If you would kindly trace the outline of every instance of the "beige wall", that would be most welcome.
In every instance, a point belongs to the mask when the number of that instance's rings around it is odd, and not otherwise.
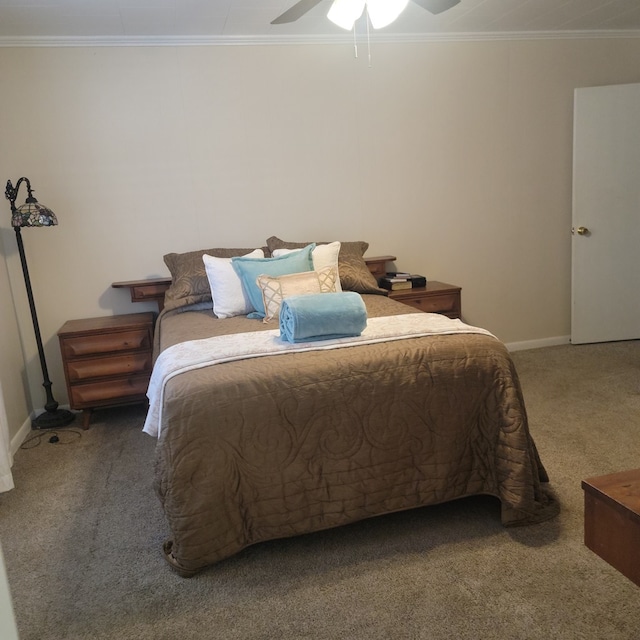
[[[132,306],[124,291],[111,289],[111,282],[166,274],[162,254],[211,246],[260,245],[272,233],[287,239],[363,239],[370,242],[369,254],[393,253],[399,257],[397,267],[462,285],[465,320],[486,327],[508,343],[562,338],[570,332],[570,258],[572,110],[574,87],[640,82],[640,39],[574,39],[373,45],[371,69],[364,52],[355,60],[351,46],[331,45],[0,49],[0,71],[6,96],[0,103],[0,176],[14,180],[29,176],[39,198],[59,215],[59,228],[25,230],[23,235],[56,399],[67,402],[56,334],[65,319],[144,310],[145,306]],[[7,205],[0,226],[25,349],[29,383],[8,404],[15,432],[25,405],[41,407],[45,397]],[[2,336],[1,380],[20,380],[16,328]],[[3,322],[13,314],[2,283]]]

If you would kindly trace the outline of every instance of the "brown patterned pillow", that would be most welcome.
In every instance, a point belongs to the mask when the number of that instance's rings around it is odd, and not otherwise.
[[[387,295],[386,291],[378,287],[376,280],[369,270],[363,257],[369,245],[363,241],[341,242],[338,260],[339,275],[342,289],[346,291],[354,291],[360,293],[370,293]],[[297,242],[287,242],[273,235],[267,241],[267,246],[270,252],[279,249],[293,249],[302,248],[311,243]],[[328,244],[328,242],[316,242],[316,244]]]
[[[213,257],[228,258],[245,255],[251,252],[256,248],[213,248],[182,253],[170,253],[163,256],[164,261],[170,272],[172,279],[172,283],[165,294],[165,309],[172,309],[191,304],[202,302],[212,301],[211,291],[202,257],[205,253]],[[267,247],[263,247],[265,255],[269,255]]]

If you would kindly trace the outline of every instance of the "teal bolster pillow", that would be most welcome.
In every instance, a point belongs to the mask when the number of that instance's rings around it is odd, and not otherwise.
[[[279,319],[280,335],[283,340],[293,343],[346,337],[359,336],[367,325],[367,311],[361,296],[355,292],[337,292],[294,296],[284,299],[281,305]]]
[[[254,259],[242,257],[232,257],[232,264],[242,283],[244,289],[255,312],[248,317],[265,318],[265,311],[261,288],[256,281],[259,275],[277,276],[313,271],[312,252],[316,245],[312,243],[300,251],[275,258]]]

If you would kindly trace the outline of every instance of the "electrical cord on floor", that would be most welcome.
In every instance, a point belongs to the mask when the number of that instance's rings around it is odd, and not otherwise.
[[[67,429],[49,429],[40,431],[25,440],[20,447],[22,449],[30,449],[39,446],[43,441],[47,441],[52,444],[61,445],[67,445],[77,441],[82,437],[82,432],[76,429],[71,428]]]

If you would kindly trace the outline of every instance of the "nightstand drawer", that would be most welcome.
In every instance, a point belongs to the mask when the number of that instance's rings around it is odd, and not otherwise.
[[[73,358],[88,355],[98,355],[102,353],[110,353],[124,351],[150,349],[150,331],[146,329],[135,329],[126,331],[119,331],[97,335],[89,335],[64,338],[61,342],[64,358]]]
[[[402,302],[425,312],[446,314],[448,312],[453,312],[457,306],[458,296],[454,294],[442,294],[425,297],[418,296],[402,298]]]
[[[435,281],[429,281],[426,287],[419,287],[411,289],[390,291],[389,297],[402,303],[422,311],[430,313],[439,313],[447,316],[451,318],[461,318],[461,288],[457,286]]]
[[[114,357],[108,357],[73,360],[68,362],[67,367],[68,377],[70,382],[78,382],[98,378],[122,375],[131,375],[146,372],[150,372],[152,367],[152,357],[150,352],[144,352],[127,355],[122,355]]]
[[[110,404],[114,401],[124,402],[133,398],[144,398],[148,387],[149,375],[133,376],[120,379],[101,382],[73,385],[70,390],[71,407],[81,409],[87,407],[95,407],[104,404]]]

